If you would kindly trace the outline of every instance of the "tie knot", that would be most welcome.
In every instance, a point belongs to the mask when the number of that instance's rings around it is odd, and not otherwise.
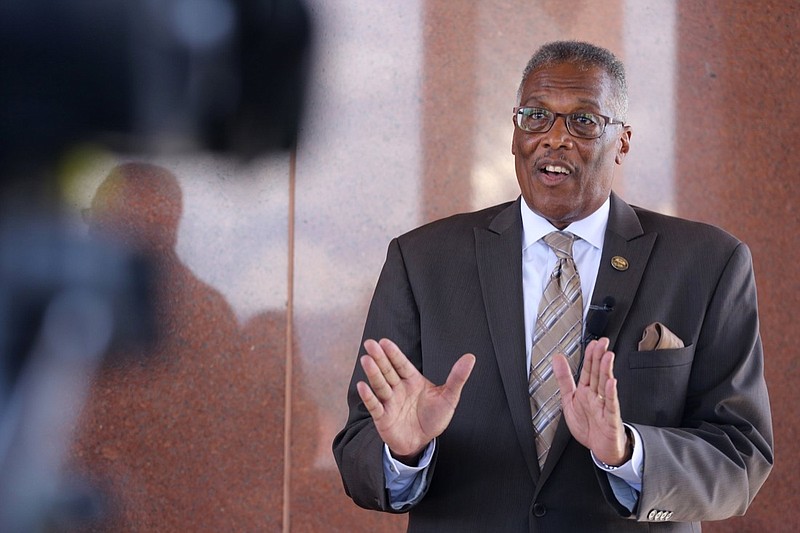
[[[559,231],[554,231],[544,236],[543,239],[548,246],[554,251],[559,258],[572,258],[572,247],[575,239],[575,235],[569,232]]]

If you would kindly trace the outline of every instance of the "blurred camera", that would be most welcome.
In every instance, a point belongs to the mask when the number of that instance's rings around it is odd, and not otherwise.
[[[196,149],[248,157],[269,151],[289,149],[295,142],[303,105],[311,39],[311,23],[306,9],[300,0],[72,0],[63,3],[47,0],[6,0],[0,4],[0,49],[4,50],[0,68],[0,178],[20,174],[52,158],[74,143],[96,142],[115,150],[145,152]]]
[[[95,511],[103,496],[61,477],[60,466],[73,422],[88,391],[89,378],[108,350],[118,343],[146,342],[153,333],[148,267],[131,249],[74,235],[59,216],[59,203],[52,193],[55,163],[72,148],[89,143],[120,152],[159,154],[187,151],[207,151],[245,159],[294,147],[302,112],[312,35],[309,15],[300,0],[6,0],[0,3],[0,257],[0,531],[55,531],[65,519],[77,525]]]

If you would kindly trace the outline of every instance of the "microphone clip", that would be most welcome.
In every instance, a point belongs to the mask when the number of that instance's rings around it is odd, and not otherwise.
[[[613,312],[615,304],[615,299],[610,296],[606,296],[603,300],[602,305],[590,305],[587,315],[585,325],[585,331],[583,341],[584,346],[592,340],[596,340],[602,336],[608,323],[611,312]]]

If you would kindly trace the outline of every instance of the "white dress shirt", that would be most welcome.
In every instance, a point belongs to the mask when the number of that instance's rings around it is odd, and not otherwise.
[[[523,200],[521,206],[523,231],[522,254],[522,271],[525,333],[526,337],[526,367],[530,373],[532,338],[539,304],[549,277],[557,262],[557,256],[541,238],[556,229],[547,220],[533,212]],[[584,321],[588,311],[597,278],[610,208],[610,199],[607,199],[599,209],[584,219],[574,222],[563,230],[578,236],[573,245],[573,256],[580,279],[584,306]],[[435,439],[427,448],[417,467],[410,467],[395,460],[390,454],[388,446],[384,445],[384,467],[386,483],[392,507],[398,509],[415,500],[424,490],[424,471],[428,466],[433,455]],[[618,500],[630,510],[634,507],[641,489],[642,477],[643,453],[640,436],[634,427],[628,425],[634,437],[634,452],[631,460],[618,468],[609,468],[591,456],[598,467],[608,472],[610,483]]]

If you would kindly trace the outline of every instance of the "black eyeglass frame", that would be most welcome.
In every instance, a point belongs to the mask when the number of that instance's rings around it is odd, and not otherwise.
[[[596,113],[591,112],[557,113],[545,108],[536,106],[518,106],[513,108],[513,115],[515,126],[521,130],[528,133],[546,133],[550,131],[558,118],[563,117],[567,131],[574,137],[586,139],[595,139],[601,137],[605,131],[608,124],[626,126],[624,121]],[[577,115],[586,115],[588,114],[603,119],[602,128],[598,135],[592,136],[581,135],[574,132],[570,126],[570,117]],[[529,130],[521,127],[517,118],[526,109],[536,109],[548,112],[552,118],[550,125],[546,129],[540,130]]]

